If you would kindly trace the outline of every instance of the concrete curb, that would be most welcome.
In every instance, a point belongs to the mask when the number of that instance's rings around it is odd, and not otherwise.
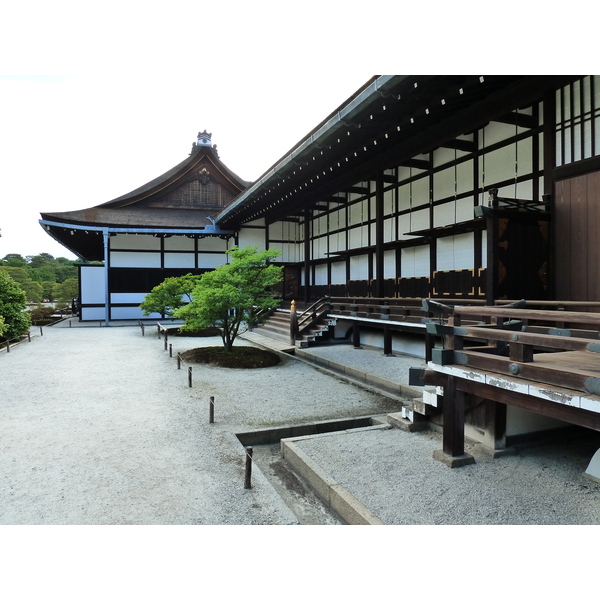
[[[297,438],[281,439],[281,455],[288,462],[295,472],[304,478],[318,497],[348,524],[353,525],[383,525],[384,523],[314,461],[299,447],[297,442],[303,439],[308,439],[314,436],[304,436]],[[367,429],[389,429],[387,425],[377,425]],[[331,435],[336,435],[349,433],[345,432],[332,432]]]
[[[375,375],[366,372],[359,369],[318,356],[300,349],[296,349],[295,354],[296,358],[334,372],[356,382],[399,396],[409,399],[422,397],[422,390],[418,390],[412,387]]]

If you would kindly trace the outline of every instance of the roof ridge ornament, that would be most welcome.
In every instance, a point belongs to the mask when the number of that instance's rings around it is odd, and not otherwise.
[[[205,147],[211,148],[216,152],[217,148],[216,144],[211,146],[212,133],[208,133],[205,128],[205,130],[197,134],[197,141],[193,143],[191,152],[189,153],[191,154],[199,150],[200,148]]]

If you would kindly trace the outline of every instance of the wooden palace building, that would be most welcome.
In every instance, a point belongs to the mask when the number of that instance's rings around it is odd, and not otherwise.
[[[285,278],[281,292],[284,298],[310,304],[326,297],[329,314],[336,314],[335,336],[407,352],[433,359],[442,370],[425,376],[439,385],[442,378],[462,376],[442,371],[461,359],[462,331],[426,328],[424,316],[448,325],[459,316],[422,299],[479,310],[526,298],[528,308],[544,310],[561,309],[569,322],[571,310],[587,310],[600,300],[600,243],[600,76],[434,75],[430,76],[375,76],[314,128],[255,182],[244,182],[221,162],[208,132],[201,132],[187,159],[141,188],[101,205],[72,212],[42,213],[41,226],[54,238],[85,261],[80,268],[80,319],[106,321],[143,318],[139,306],[145,294],[167,276],[209,270],[224,262],[232,245],[280,249]],[[507,435],[506,416],[484,414],[486,436],[492,431],[492,445],[501,446]],[[507,377],[516,375],[517,349],[501,366]],[[499,347],[508,340],[487,335],[481,347]],[[490,354],[482,353],[473,364],[492,369]],[[523,365],[537,339],[520,349]],[[507,318],[503,315],[476,314],[476,321]],[[491,395],[471,388],[457,392],[487,398]],[[460,437],[446,453],[459,455]],[[452,353],[434,352],[436,340]],[[592,383],[579,394],[600,393]],[[593,415],[585,426],[600,428]],[[577,329],[594,329],[575,322]]]

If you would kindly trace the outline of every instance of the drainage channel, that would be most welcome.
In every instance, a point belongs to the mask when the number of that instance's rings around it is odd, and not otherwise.
[[[346,523],[315,494],[310,485],[283,459],[280,449],[280,443],[282,439],[329,433],[372,426],[379,423],[373,415],[348,419],[324,421],[300,425],[294,425],[236,434],[237,438],[245,447],[253,447],[252,460],[297,518],[300,525],[342,525]]]

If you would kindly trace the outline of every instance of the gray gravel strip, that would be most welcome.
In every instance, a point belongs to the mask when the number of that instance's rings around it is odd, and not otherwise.
[[[241,371],[193,366],[193,388],[188,387],[187,365],[177,371],[176,360],[163,350],[163,342],[148,328],[144,337],[137,327],[50,327],[36,337],[0,355],[0,422],[3,430],[0,445],[0,524],[291,524],[297,519],[257,469],[253,474],[253,489],[244,490],[244,454],[235,434],[263,428],[396,410],[398,404],[319,372],[285,355],[280,366],[263,370]],[[173,354],[194,347],[220,344],[220,338],[171,338]],[[215,424],[208,424],[208,397],[215,396]]]
[[[244,490],[244,454],[235,434],[294,424],[396,412],[400,402],[345,381],[286,355],[278,367],[248,371],[193,366],[193,387],[188,387],[186,365],[179,369],[151,328],[143,336],[137,327],[51,327],[44,334],[0,354],[0,524],[296,524],[298,519],[258,469],[253,472],[253,488]],[[305,453],[386,524],[600,524],[600,486],[583,476],[588,463],[600,443],[599,436],[521,448],[517,454],[492,460],[476,445],[466,447],[478,463],[453,470],[432,459],[433,451],[442,447],[439,433],[376,429],[310,437],[297,442]],[[310,349],[333,360],[364,365],[373,373],[402,380],[413,359],[383,356],[379,350],[356,350],[346,345]],[[219,344],[219,338],[173,338],[173,354],[194,347]],[[208,424],[208,397],[215,396],[215,424]]]

